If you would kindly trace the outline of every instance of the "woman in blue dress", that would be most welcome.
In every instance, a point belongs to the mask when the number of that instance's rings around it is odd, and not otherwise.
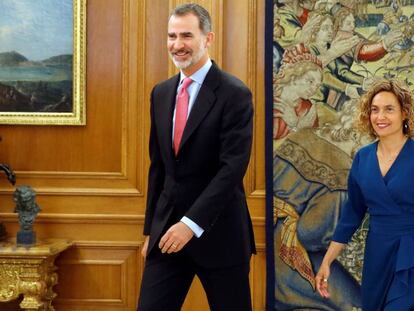
[[[335,260],[360,224],[366,212],[370,215],[370,226],[366,243],[362,282],[362,311],[403,311],[414,310],[414,192],[413,188],[414,172],[414,99],[408,88],[395,81],[381,80],[374,84],[368,92],[361,98],[359,118],[357,124],[359,129],[374,138],[375,142],[360,149],[355,156],[348,178],[348,200],[341,212],[340,218],[331,242],[315,279],[317,290],[322,297],[329,298],[329,287],[330,265]]]

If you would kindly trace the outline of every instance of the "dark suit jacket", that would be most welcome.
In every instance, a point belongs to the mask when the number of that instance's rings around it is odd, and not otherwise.
[[[242,182],[249,160],[252,141],[252,119],[253,113],[251,92],[240,80],[220,70],[214,62],[204,81],[188,119],[183,135],[178,155],[174,155],[172,148],[172,122],[179,74],[155,86],[151,95],[150,169],[149,174],[147,204],[144,233],[151,236],[147,253],[149,257],[154,247],[158,247],[159,239],[171,225],[177,222],[185,215],[205,230],[200,238],[193,237],[183,250],[189,253],[195,262],[205,267],[222,267],[247,262],[255,251],[253,232]]]

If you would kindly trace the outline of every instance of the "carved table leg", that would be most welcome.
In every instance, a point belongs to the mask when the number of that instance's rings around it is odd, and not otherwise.
[[[20,274],[20,280],[19,289],[21,294],[23,294],[23,299],[20,304],[20,308],[27,310],[47,310],[44,301],[44,296],[46,292],[46,282],[44,281],[46,277],[45,273],[45,269],[44,265],[35,265],[36,262],[27,262]]]
[[[58,295],[53,291],[53,286],[55,286],[58,282],[58,276],[56,272],[57,268],[54,264],[54,258],[52,258],[48,263],[47,269],[46,286],[46,292],[44,296],[45,305],[47,311],[55,311],[55,309],[52,305],[52,304],[53,299]]]
[[[23,299],[21,303],[20,302],[20,307],[25,310],[47,311],[46,306],[43,300],[44,299],[45,289],[46,287],[44,281],[24,281],[20,283],[20,291],[23,295]]]

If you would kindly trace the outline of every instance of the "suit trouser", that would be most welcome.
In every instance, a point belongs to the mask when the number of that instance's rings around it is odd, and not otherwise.
[[[198,276],[206,293],[211,311],[252,311],[251,299],[248,275],[249,273],[249,263],[245,263],[230,267],[210,269],[197,265],[185,251],[185,249],[178,253],[166,254],[162,254],[156,246],[146,260],[141,286],[141,290],[137,311],[180,311],[187,293],[195,275]]]

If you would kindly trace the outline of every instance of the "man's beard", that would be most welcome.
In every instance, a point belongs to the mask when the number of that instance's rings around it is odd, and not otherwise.
[[[181,70],[185,69],[197,63],[198,63],[205,53],[206,49],[203,45],[203,42],[200,42],[200,44],[199,49],[197,53],[192,55],[191,56],[188,60],[182,61],[178,61],[174,59],[174,55],[170,53],[169,52],[170,57],[177,68]]]

